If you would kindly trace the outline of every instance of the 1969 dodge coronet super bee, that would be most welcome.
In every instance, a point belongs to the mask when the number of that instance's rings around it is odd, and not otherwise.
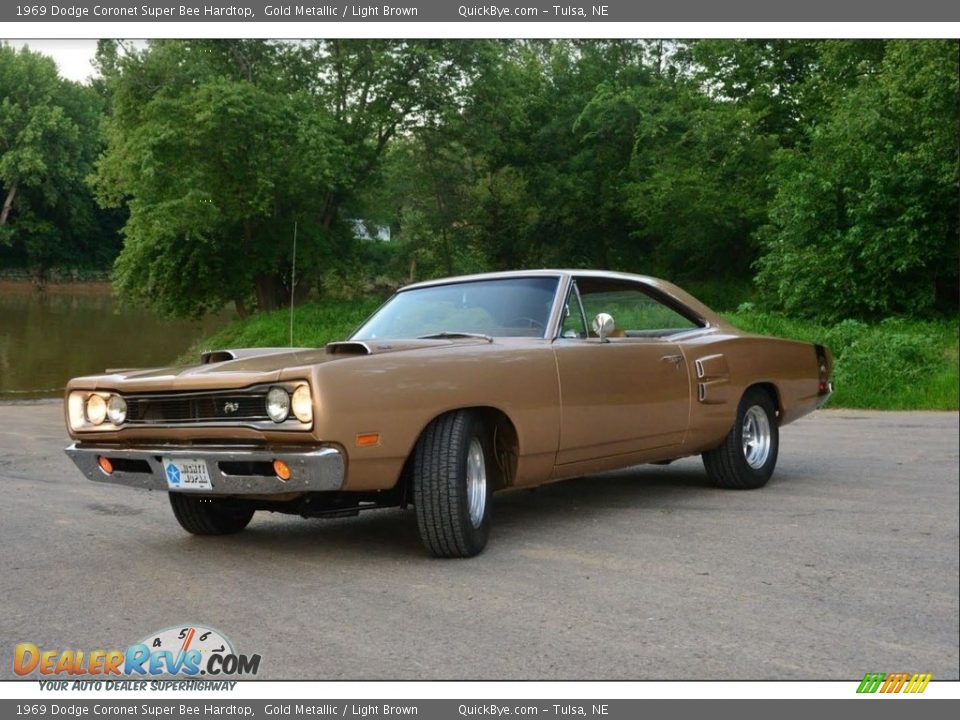
[[[422,543],[437,557],[467,557],[481,552],[489,536],[492,492],[645,463],[661,463],[701,453],[708,476],[721,488],[759,488],[769,480],[778,457],[778,428],[822,406],[831,391],[831,353],[823,346],[742,333],[678,287],[655,278],[610,272],[539,270],[469,276],[418,283],[399,290],[345,341],[318,348],[223,349],[203,353],[197,366],[116,371],[72,380],[67,386],[65,415],[72,444],[66,451],[88,479],[168,492],[175,517],[186,531],[201,535],[229,534],[244,529],[257,509],[314,517],[355,515],[360,509],[414,505]]]

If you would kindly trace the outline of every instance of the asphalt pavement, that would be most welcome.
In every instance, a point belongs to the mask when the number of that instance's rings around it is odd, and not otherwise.
[[[432,559],[420,548],[413,511],[385,510],[345,519],[311,520],[259,512],[246,532],[226,538],[192,538],[176,524],[164,494],[91,483],[83,478],[61,451],[67,441],[59,402],[0,404],[0,678],[13,678],[13,645],[30,641],[45,649],[121,649],[158,629],[198,623],[221,630],[241,653],[262,655],[259,677],[271,679],[859,679],[868,672],[931,672],[935,679],[958,679],[960,632],[958,521],[958,413],[822,411],[782,429],[779,468],[766,488],[756,491],[723,491],[709,486],[698,458],[495,495],[491,543],[481,557],[458,561]]]

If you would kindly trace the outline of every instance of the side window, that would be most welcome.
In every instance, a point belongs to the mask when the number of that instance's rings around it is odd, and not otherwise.
[[[561,328],[560,336],[563,338],[584,338],[588,337],[587,330],[584,319],[584,314],[578,292],[576,283],[572,283],[566,299],[564,309],[564,316]]]
[[[588,321],[600,312],[609,313],[615,320],[615,329],[610,337],[660,337],[701,327],[702,323],[674,309],[648,294],[635,283],[585,278],[578,280],[579,292]]]

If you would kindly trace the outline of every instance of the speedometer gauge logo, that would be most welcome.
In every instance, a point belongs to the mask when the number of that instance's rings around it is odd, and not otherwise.
[[[231,641],[222,633],[216,629],[200,625],[185,625],[173,626],[148,635],[128,650],[127,667],[140,674],[182,674],[190,676],[213,675],[256,674],[259,668],[260,655],[249,656],[237,654]]]
[[[191,652],[198,653],[193,656],[198,658],[197,666],[203,667],[213,654],[230,655],[235,655],[234,647],[228,638],[217,630],[199,625],[191,626],[173,626],[147,636],[137,644],[147,646],[151,652],[162,651],[172,651],[174,655]]]

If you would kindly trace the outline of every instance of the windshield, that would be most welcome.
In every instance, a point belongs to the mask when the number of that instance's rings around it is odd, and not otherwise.
[[[401,292],[395,295],[382,307],[352,336],[352,340],[405,339],[468,333],[498,337],[544,337],[559,280],[557,277],[522,277],[465,282],[420,288]]]

